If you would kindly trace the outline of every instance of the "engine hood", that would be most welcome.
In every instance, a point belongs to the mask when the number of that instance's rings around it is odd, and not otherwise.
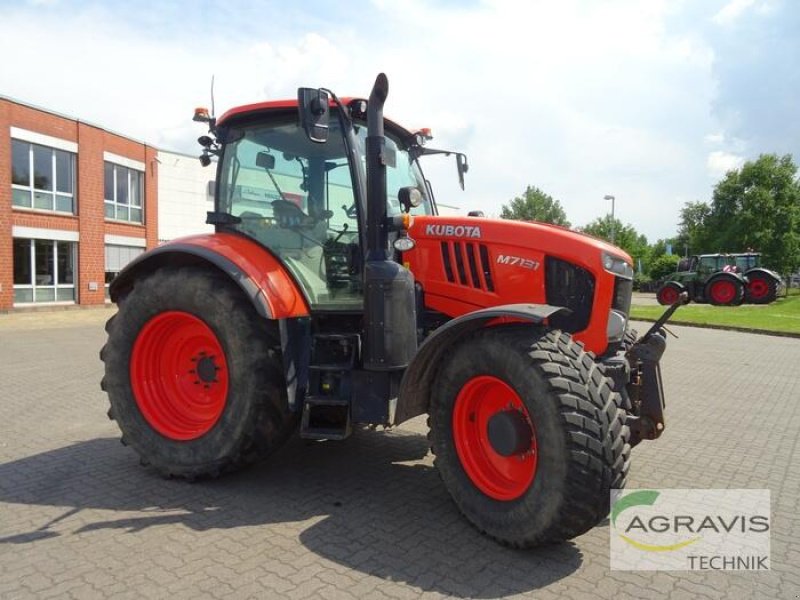
[[[468,217],[419,216],[415,218],[409,233],[413,239],[430,238],[454,241],[469,241],[523,248],[578,263],[588,268],[595,268],[599,265],[603,253],[609,253],[624,260],[632,267],[632,258],[623,250],[601,239],[559,226],[532,221],[523,221]]]

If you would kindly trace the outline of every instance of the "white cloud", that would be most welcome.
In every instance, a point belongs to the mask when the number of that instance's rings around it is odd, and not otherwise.
[[[756,4],[756,0],[731,0],[727,4],[714,15],[712,19],[716,24],[724,26],[729,26],[738,20],[745,12]]]
[[[152,32],[110,9],[37,10],[35,20],[29,9],[7,10],[0,24],[0,52],[8,58],[0,72],[0,93],[64,112],[170,149],[193,151],[201,128],[190,121],[193,107],[208,104],[210,75],[215,74],[217,113],[238,104],[294,96],[299,85],[327,86],[341,95],[367,95],[377,72],[385,71],[391,82],[386,114],[410,127],[432,127],[435,146],[464,150],[471,158],[466,193],[459,191],[452,160],[431,158],[425,167],[441,201],[494,214],[530,183],[562,201],[572,222],[580,226],[607,212],[604,193],[617,196],[617,215],[654,239],[674,234],[683,199],[704,199],[710,192],[712,164],[703,132],[721,132],[709,108],[716,92],[711,70],[716,57],[700,33],[669,27],[677,5],[667,0],[600,3],[577,0],[520,3],[507,0],[487,0],[476,5],[437,6],[418,0],[400,3],[377,0],[348,15],[351,21],[334,20],[345,8],[318,16],[318,22],[273,3],[248,21],[264,20],[264,29],[238,22],[234,3],[227,4],[225,15],[204,15],[202,24],[190,19],[174,24],[152,17],[164,31]]]
[[[706,164],[709,175],[717,180],[722,177],[729,171],[740,168],[744,163],[744,157],[723,151],[712,151],[708,156]]]

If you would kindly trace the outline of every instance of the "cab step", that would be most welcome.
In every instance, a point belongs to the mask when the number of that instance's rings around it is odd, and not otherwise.
[[[307,396],[304,401],[300,430],[300,436],[306,439],[329,440],[342,440],[348,437],[352,432],[350,409],[350,400],[325,396]]]

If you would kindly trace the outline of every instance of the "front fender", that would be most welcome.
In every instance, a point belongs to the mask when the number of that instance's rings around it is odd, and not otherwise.
[[[137,279],[163,266],[191,264],[205,264],[226,274],[237,284],[251,301],[260,315],[269,319],[279,319],[309,316],[309,310],[305,299],[297,285],[277,258],[264,247],[245,237],[227,233],[217,233],[183,238],[159,246],[139,256],[126,266],[110,285],[110,297],[115,303],[132,288]]]
[[[546,324],[549,317],[569,309],[543,304],[512,304],[497,306],[468,313],[450,321],[439,328],[424,341],[403,376],[400,386],[394,424],[396,425],[416,416],[428,412],[430,393],[440,362],[444,355],[459,339],[473,331],[491,325],[499,320],[523,321],[535,324]]]

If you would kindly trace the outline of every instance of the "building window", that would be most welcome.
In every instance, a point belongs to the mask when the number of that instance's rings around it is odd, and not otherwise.
[[[107,244],[105,247],[105,297],[109,300],[109,285],[124,267],[135,258],[144,252],[144,248],[131,246],[113,245]]]
[[[144,174],[139,171],[105,161],[104,166],[104,184],[105,218],[126,221],[137,223],[143,223],[143,216]]]
[[[13,245],[14,304],[66,302],[75,302],[76,243],[50,240],[14,238]]]
[[[71,152],[13,139],[12,144],[12,202],[14,206],[75,214],[76,205],[74,196],[75,166],[75,155]]]

